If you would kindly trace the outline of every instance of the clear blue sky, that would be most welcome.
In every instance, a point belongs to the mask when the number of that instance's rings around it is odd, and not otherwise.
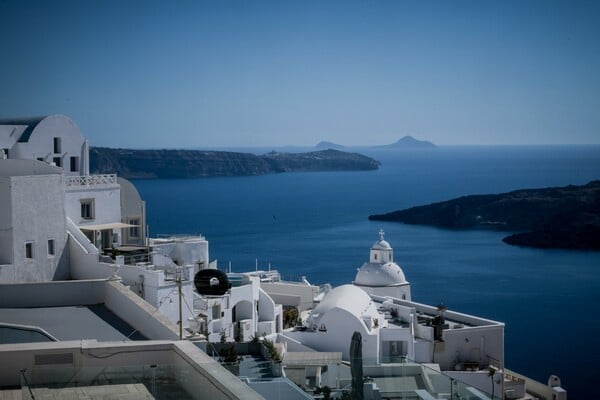
[[[201,2],[24,1],[0,0],[0,117],[25,116],[61,113],[73,118],[93,145],[120,147],[166,147],[314,145],[322,139],[350,145],[390,143],[407,134],[441,144],[517,144],[600,143],[600,1],[437,1],[219,1]]]

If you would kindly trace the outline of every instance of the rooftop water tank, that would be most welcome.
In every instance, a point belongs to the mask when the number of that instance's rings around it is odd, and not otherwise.
[[[194,284],[198,293],[202,295],[209,295],[220,296],[226,293],[231,288],[231,284],[226,274],[220,270],[214,269],[206,269],[198,271],[194,278]]]

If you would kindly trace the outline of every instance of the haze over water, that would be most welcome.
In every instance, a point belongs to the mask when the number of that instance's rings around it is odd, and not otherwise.
[[[600,178],[600,146],[503,146],[499,147],[441,147],[430,150],[360,150],[382,162],[381,170],[361,172],[290,173],[250,177],[211,178],[186,180],[138,180],[134,181],[146,203],[151,235],[159,233],[201,233],[209,239],[211,259],[218,259],[220,268],[226,269],[231,260],[233,271],[240,272],[254,269],[257,258],[261,268],[267,269],[269,263],[286,277],[297,279],[304,274],[312,283],[339,285],[353,281],[357,269],[368,259],[369,248],[378,238],[377,231],[382,227],[395,252],[395,260],[403,269],[412,287],[413,300],[429,304],[445,303],[450,309],[505,322],[505,344],[506,366],[544,382],[552,372],[561,378],[571,398],[578,398],[592,390],[596,365],[600,364],[600,356],[592,350],[600,324],[596,311],[600,298],[597,290],[600,285],[600,252],[531,249],[508,246],[500,240],[506,233],[490,231],[455,231],[419,226],[367,221],[368,215],[444,200],[468,194],[498,193],[514,189],[581,184]]]

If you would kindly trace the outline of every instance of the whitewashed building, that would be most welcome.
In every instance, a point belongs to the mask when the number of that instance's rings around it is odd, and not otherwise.
[[[212,294],[204,293],[196,294],[195,307],[199,329],[207,335],[207,339],[211,342],[219,342],[222,338],[226,341],[250,341],[255,337],[266,336],[270,337],[275,334],[282,332],[283,319],[283,310],[281,304],[276,304],[270,296],[261,288],[259,278],[248,274],[227,274],[227,280],[231,283],[231,287],[222,294]]]
[[[184,307],[180,317],[177,304],[179,287],[176,277],[181,277],[182,299],[193,305],[193,275],[199,264],[183,262],[175,265],[165,250],[169,245],[169,240],[161,240],[156,250],[146,246],[146,226],[145,205],[134,186],[129,182],[112,174],[97,175],[89,174],[89,145],[74,122],[66,116],[56,115],[44,117],[0,120],[0,283],[43,282],[74,279],[84,280],[108,278],[119,272],[123,281],[174,323],[182,322],[184,328],[193,314],[191,307]],[[193,238],[178,244],[175,248],[191,257],[197,254],[203,265],[208,263],[208,246],[205,238]]]
[[[132,183],[113,174],[89,174],[89,146],[75,123],[66,116],[56,115],[44,117],[0,120],[0,274],[0,283],[39,282],[74,279],[81,280],[100,279],[118,276],[135,293],[155,307],[172,322],[184,328],[193,328],[202,323],[211,340],[218,340],[224,331],[228,340],[247,340],[258,334],[272,335],[282,330],[282,309],[261,289],[257,279],[238,279],[234,287],[220,297],[200,296],[194,292],[193,275],[203,269],[216,268],[216,263],[210,264],[208,241],[200,235],[147,238],[145,203]],[[200,307],[195,312],[194,304]]]
[[[0,119],[0,158],[19,159],[28,159],[42,161],[63,168],[65,175],[89,175],[89,152],[88,143],[83,137],[77,125],[69,118],[63,115],[52,115],[39,117],[7,119]]]
[[[0,159],[0,282],[29,282],[67,279],[69,275],[69,255],[67,245],[67,238],[64,185],[64,178],[61,169],[35,160]]]
[[[353,284],[359,287],[368,293],[383,296],[388,296],[405,300],[411,300],[410,289],[410,284],[406,279],[403,271],[394,261],[393,250],[390,244],[384,240],[384,232],[380,230],[380,238],[371,248],[369,262],[364,263],[358,271],[355,280]]]

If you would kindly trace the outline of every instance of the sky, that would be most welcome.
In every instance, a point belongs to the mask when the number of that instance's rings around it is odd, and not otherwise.
[[[442,145],[533,144],[600,144],[600,1],[350,1],[52,1],[0,0],[0,118],[60,114],[72,117],[92,146],[147,148],[246,147],[259,146],[311,146],[325,140],[347,145],[376,145],[392,143],[406,134]]]

